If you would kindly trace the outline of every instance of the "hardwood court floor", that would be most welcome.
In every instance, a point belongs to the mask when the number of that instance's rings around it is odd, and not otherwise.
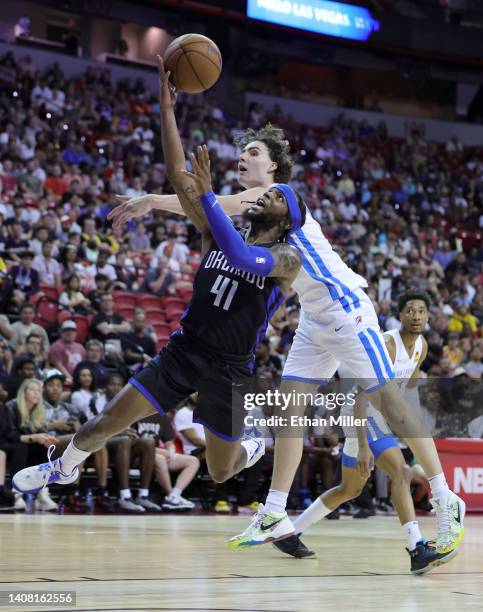
[[[192,516],[63,516],[37,515],[0,515],[0,591],[15,590],[77,591],[77,605],[64,608],[49,606],[0,607],[0,610],[31,610],[152,611],[237,612],[388,611],[438,611],[483,610],[483,516],[467,516],[465,540],[458,556],[448,564],[423,577],[408,574],[408,559],[397,520],[392,517],[378,517],[359,521],[347,518],[336,521],[325,520],[311,528],[305,540],[319,552],[318,560],[297,560],[284,556],[269,545],[235,553],[228,549],[223,541],[246,526],[248,517]],[[433,537],[435,522],[431,516],[420,519],[425,536]]]

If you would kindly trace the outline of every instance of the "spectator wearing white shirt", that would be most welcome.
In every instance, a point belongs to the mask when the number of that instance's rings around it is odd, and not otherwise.
[[[59,287],[61,284],[61,278],[62,268],[60,264],[52,257],[53,243],[49,241],[45,241],[42,246],[42,254],[35,257],[33,261],[32,266],[39,274],[41,284]]]
[[[177,238],[176,234],[170,233],[168,235],[168,239],[160,243],[153,254],[153,258],[151,262],[151,267],[153,268],[157,267],[159,258],[164,256],[165,257],[176,260],[180,265],[186,264],[188,260],[189,248],[184,244],[177,242],[176,238]]]

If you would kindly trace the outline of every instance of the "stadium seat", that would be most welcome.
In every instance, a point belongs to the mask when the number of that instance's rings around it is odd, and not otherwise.
[[[157,337],[169,336],[171,333],[171,328],[168,322],[160,322],[158,323],[153,323],[152,326],[155,332]]]
[[[159,351],[168,343],[170,335],[166,336],[158,336],[156,346],[157,350]]]
[[[130,306],[135,307],[137,300],[136,294],[125,291],[114,291],[113,294],[115,305],[115,307],[126,306]]]
[[[146,320],[149,325],[154,325],[160,323],[162,323],[160,324],[166,323],[166,316],[164,312],[165,311],[160,311],[148,310],[150,311],[146,311]]]
[[[186,303],[190,301],[192,297],[193,293],[193,289],[190,287],[182,287],[176,289],[176,292],[180,299],[184,301]]]
[[[179,319],[185,310],[184,305],[181,309],[177,306],[171,306],[165,309],[165,318],[170,321],[174,319]]]
[[[127,305],[121,304],[120,306],[115,309],[116,314],[123,317],[124,318],[129,321],[132,321],[134,312],[134,308],[129,305]]]
[[[185,309],[186,301],[178,297],[172,296],[162,297],[162,302],[165,309],[166,311],[169,308],[177,307],[175,308],[180,309],[183,311]]]
[[[39,288],[39,292],[43,293],[45,296],[53,300],[58,300],[60,294],[60,290],[55,286],[40,284]]]
[[[161,310],[163,309],[162,299],[157,296],[145,293],[137,294],[137,305],[145,309],[149,308]]]
[[[87,341],[89,336],[90,328],[89,317],[76,313],[72,316],[72,320],[74,320],[77,326],[76,341],[84,345]]]
[[[43,296],[37,301],[35,322],[37,323],[47,330],[58,324],[59,308],[57,300],[56,300]]]

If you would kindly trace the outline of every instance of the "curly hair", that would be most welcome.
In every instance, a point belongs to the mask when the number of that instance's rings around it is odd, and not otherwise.
[[[234,138],[234,143],[243,150],[250,142],[257,141],[263,142],[268,148],[271,161],[276,163],[277,167],[274,173],[274,178],[275,182],[288,183],[291,177],[293,162],[290,153],[290,149],[288,141],[283,130],[268,123],[263,127],[257,130],[250,128],[246,129],[240,134]]]
[[[400,294],[397,299],[397,306],[398,312],[402,311],[407,303],[412,300],[420,300],[424,302],[428,310],[430,309],[431,299],[428,293],[420,290],[410,289]]]

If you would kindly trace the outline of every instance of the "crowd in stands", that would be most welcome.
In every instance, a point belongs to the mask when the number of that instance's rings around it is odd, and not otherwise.
[[[124,228],[113,228],[105,218],[117,203],[116,194],[137,197],[150,193],[170,193],[161,154],[157,103],[141,80],[112,82],[107,69],[90,68],[75,78],[67,79],[58,63],[40,72],[29,55],[17,63],[9,53],[1,57],[0,124],[0,473],[0,506],[13,502],[5,474],[44,460],[47,448],[55,442],[59,454],[83,421],[96,416],[135,370],[147,363],[168,340],[191,296],[193,278],[199,262],[199,235],[184,218],[155,210]],[[179,96],[177,115],[186,152],[205,141],[210,148],[215,192],[226,195],[238,191],[234,137],[244,126],[258,127],[269,121],[286,129],[294,160],[292,184],[301,194],[329,240],[348,264],[368,280],[382,330],[397,328],[396,297],[408,288],[426,289],[432,298],[431,321],[426,334],[430,351],[422,370],[429,376],[482,379],[483,259],[483,160],[479,151],[452,140],[445,146],[426,141],[423,134],[413,130],[405,140],[391,139],[383,122],[376,126],[342,117],[317,129],[294,123],[279,110],[271,114],[255,104],[241,117],[228,116],[217,101],[203,96]],[[89,460],[97,476],[95,506],[106,513],[114,509],[107,492],[109,465],[116,482],[119,508],[137,514],[161,509],[149,495],[154,478],[165,495],[163,508],[190,509],[193,504],[181,495],[199,471],[203,453],[202,431],[189,421],[190,403],[177,413],[140,423],[109,443]],[[263,378],[279,376],[298,323],[300,305],[293,295],[271,321],[267,338],[257,351],[256,372]],[[300,500],[306,500],[311,477],[317,472],[319,486],[328,488],[338,442],[309,437],[306,452],[318,460],[307,462],[298,483]],[[76,481],[60,502],[74,512],[85,512],[86,502]],[[249,508],[257,501],[258,471],[238,503]],[[57,509],[46,488],[34,502],[39,509]],[[139,488],[136,498],[130,493],[129,468],[139,467]],[[226,493],[218,491],[218,500],[226,511]],[[16,508],[26,507],[24,498],[15,497]]]

